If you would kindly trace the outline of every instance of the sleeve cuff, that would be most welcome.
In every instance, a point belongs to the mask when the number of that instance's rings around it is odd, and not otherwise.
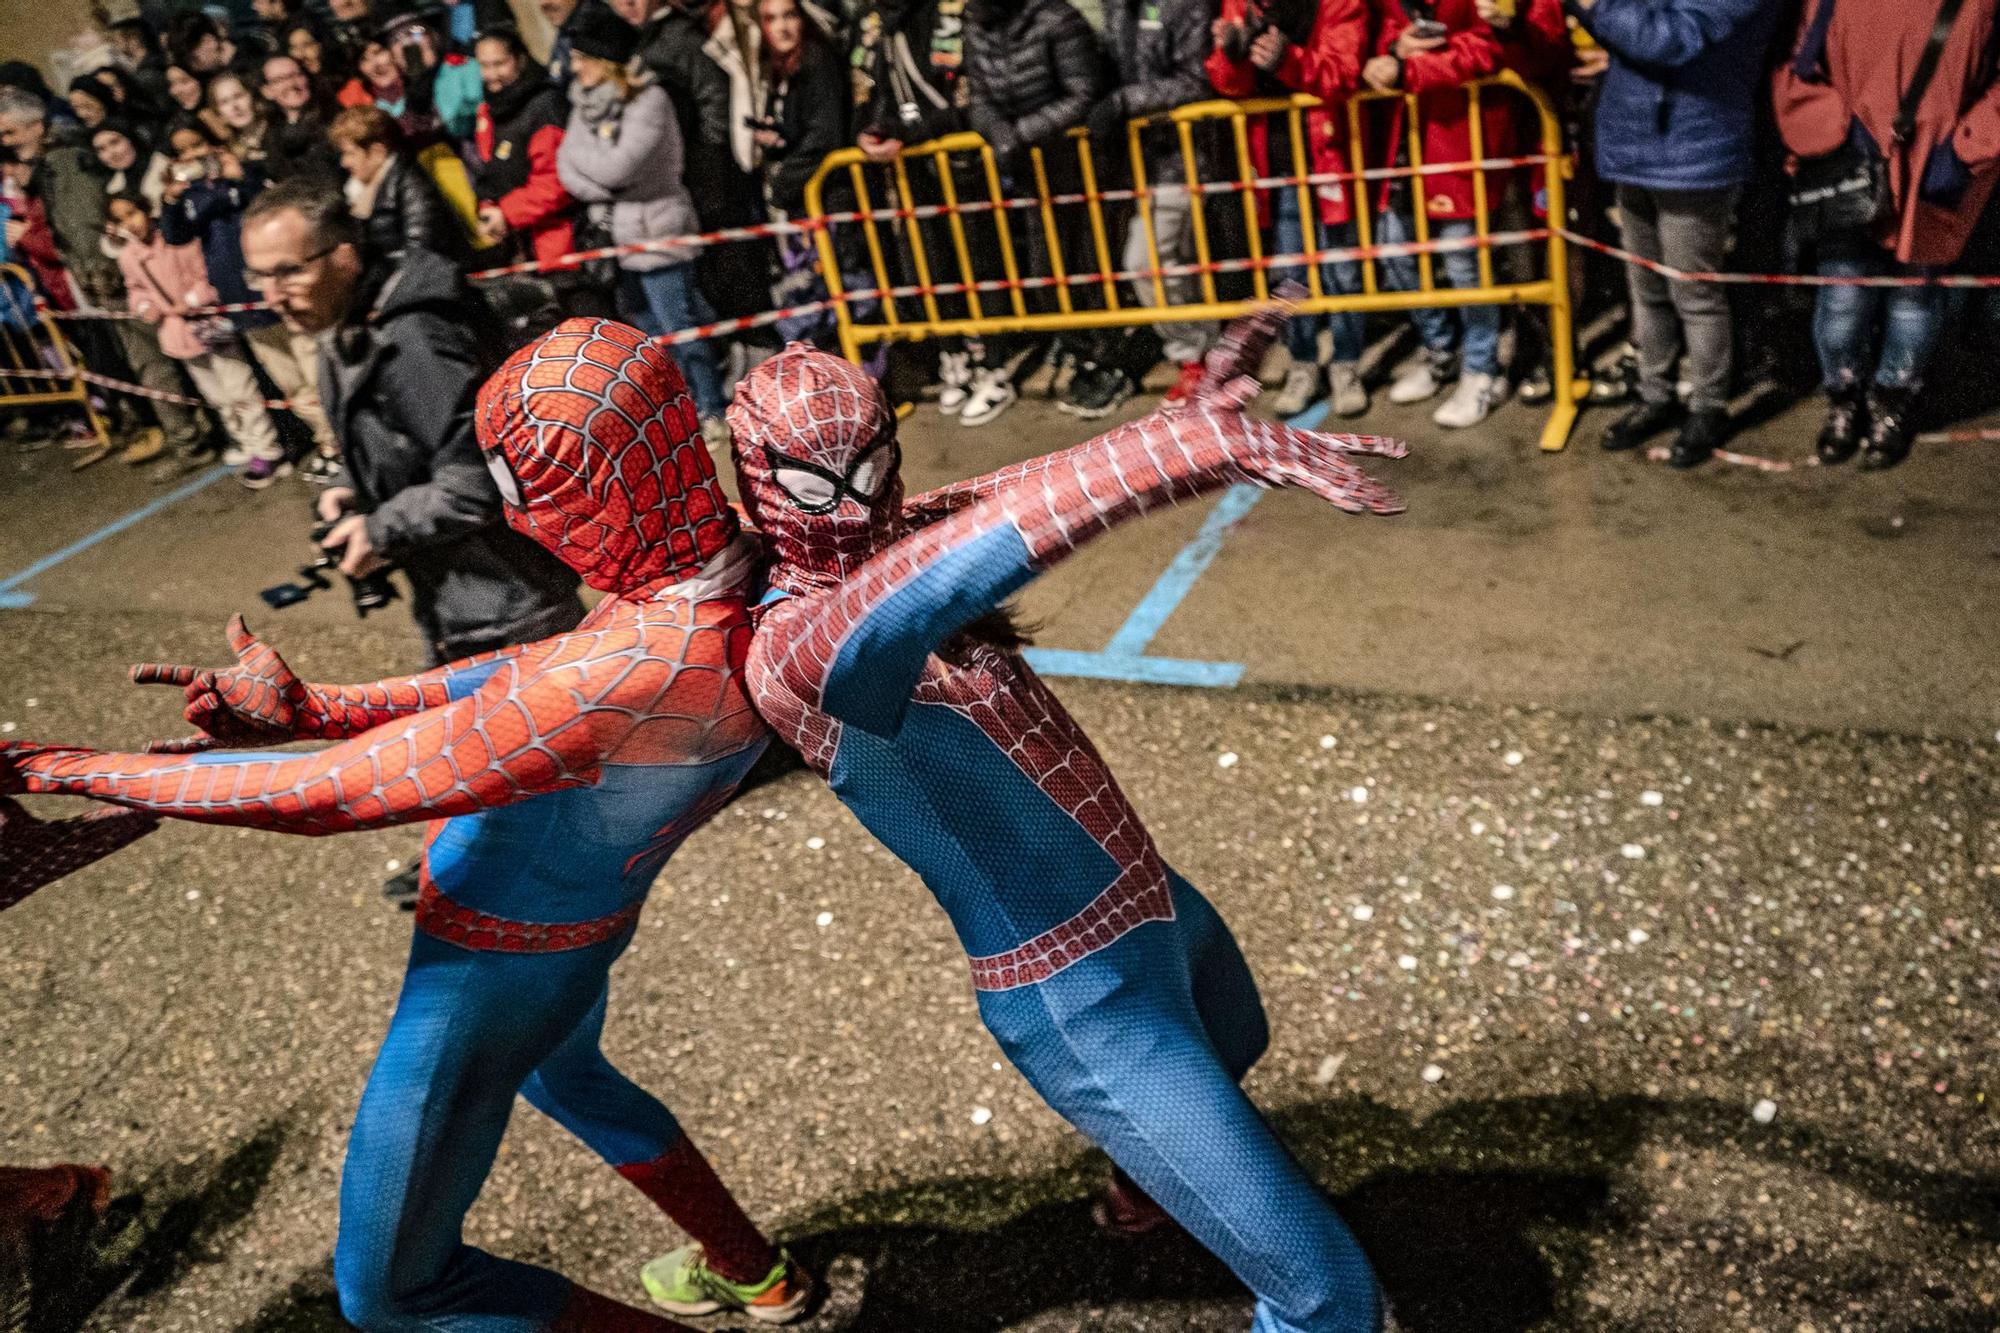
[[[386,557],[392,558],[391,553],[395,545],[395,534],[383,520],[384,516],[381,510],[366,515],[364,522],[364,527],[371,545],[376,552]]]

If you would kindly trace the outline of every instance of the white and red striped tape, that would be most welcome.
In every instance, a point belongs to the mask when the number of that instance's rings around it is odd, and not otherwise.
[[[1932,286],[1951,288],[2000,288],[2000,276],[1949,274],[1928,275],[1830,276],[1811,274],[1763,274],[1681,269],[1565,228],[1557,228],[1558,232],[1569,242],[1608,256],[1626,264],[1646,269],[1675,281],[1743,285],[1830,287],[1835,286],[1890,288]]]

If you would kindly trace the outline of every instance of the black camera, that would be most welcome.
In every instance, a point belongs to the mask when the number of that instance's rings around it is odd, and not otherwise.
[[[333,586],[323,571],[336,568],[341,557],[341,550],[324,548],[319,545],[333,528],[335,521],[319,521],[313,526],[310,536],[316,552],[313,562],[298,569],[299,582],[282,584],[262,590],[260,597],[275,610],[305,602],[315,591],[326,591]],[[364,618],[371,612],[382,608],[399,596],[385,569],[367,575],[347,577],[349,589],[356,615]]]
[[[366,575],[347,577],[354,607],[358,616],[365,617],[369,612],[380,609],[397,598],[398,594],[385,569]],[[314,570],[335,568],[342,557],[341,549],[326,549],[319,546],[335,525],[335,521],[320,521],[311,530],[311,541],[319,552],[312,566]]]
[[[1225,27],[1221,48],[1226,58],[1232,62],[1240,63],[1248,60],[1250,50],[1258,38],[1272,26],[1272,22],[1264,6],[1259,4],[1248,5],[1243,22],[1230,24]]]

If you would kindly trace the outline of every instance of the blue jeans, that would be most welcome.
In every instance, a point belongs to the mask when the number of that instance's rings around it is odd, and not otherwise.
[[[656,337],[715,321],[715,314],[695,281],[695,267],[689,262],[633,273],[643,296],[646,308],[640,315],[640,324],[644,332]],[[702,419],[720,416],[726,410],[714,351],[708,339],[673,346],[669,349],[681,367],[698,412]]]
[[[1424,347],[1435,352],[1459,351],[1465,372],[1498,374],[1501,321],[1500,307],[1488,305],[1451,308],[1418,308],[1410,314]],[[1433,255],[1434,272],[1441,267],[1445,282],[1457,289],[1479,288],[1480,282],[1477,250],[1463,249]],[[1380,260],[1385,284],[1390,290],[1407,291],[1419,289],[1419,258],[1413,255]],[[1399,244],[1415,240],[1412,224],[1397,211],[1380,213],[1374,239],[1381,244]],[[1472,220],[1434,222],[1429,229],[1431,240],[1454,240],[1475,234]]]
[[[1878,387],[1899,389],[1915,387],[1933,352],[1943,323],[1948,292],[1936,285],[1892,288],[1831,286],[1819,289],[1815,305],[1813,331],[1826,389],[1833,390],[1855,386],[1870,376]],[[1901,263],[1866,235],[1828,237],[1819,247],[1817,271],[1821,276],[1928,276],[1935,268]],[[1878,314],[1881,321],[1879,350],[1876,345]]]
[[[1359,311],[1343,311],[1320,315],[1301,315],[1289,320],[1286,330],[1287,345],[1295,364],[1316,362],[1318,333],[1323,324],[1332,330],[1334,364],[1351,364],[1358,361],[1365,350],[1364,317]],[[1300,254],[1306,250],[1298,190],[1288,187],[1277,190],[1273,244],[1275,254]],[[1328,294],[1353,294],[1363,291],[1361,270],[1358,261],[1322,263],[1322,291]],[[1357,243],[1352,222],[1335,226],[1318,225],[1321,247],[1351,247]],[[1307,283],[1305,266],[1273,266],[1268,275],[1272,289],[1288,279]]]

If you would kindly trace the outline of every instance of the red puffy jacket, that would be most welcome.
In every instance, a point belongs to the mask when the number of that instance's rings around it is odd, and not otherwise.
[[[573,217],[577,204],[558,178],[557,155],[564,137],[566,117],[561,95],[534,70],[520,82],[480,103],[474,133],[473,186],[481,206],[497,206],[512,232],[524,242],[529,257],[547,264],[573,251]]]
[[[1360,72],[1368,47],[1373,11],[1370,0],[1321,0],[1307,40],[1288,47],[1271,78],[1285,90],[1315,95],[1331,105],[1306,113],[1309,170],[1315,174],[1351,170],[1345,101],[1359,86]],[[1219,46],[1207,58],[1206,71],[1213,87],[1225,97],[1244,99],[1266,94],[1270,85],[1260,90],[1260,71],[1246,61],[1232,61]],[[1268,123],[1261,117],[1248,126],[1252,163],[1260,175],[1293,175],[1292,162],[1269,162]],[[1335,182],[1318,187],[1322,221],[1336,225],[1350,220],[1353,211],[1345,183]],[[1223,0],[1221,16],[1224,21],[1245,22],[1250,0]],[[1259,194],[1260,216],[1268,223],[1269,194]]]
[[[1423,161],[1429,165],[1474,160],[1468,96],[1457,88],[1470,80],[1495,73],[1501,66],[1501,47],[1488,25],[1478,17],[1473,0],[1437,0],[1436,17],[1448,29],[1444,46],[1413,54],[1403,61],[1402,88],[1418,95]],[[1473,182],[1470,171],[1417,176],[1412,198],[1422,198],[1425,214],[1438,220],[1463,220],[1475,216]],[[1483,154],[1487,157],[1512,155],[1517,149],[1515,97],[1502,91],[1482,94]],[[1374,54],[1390,54],[1410,21],[1396,0],[1382,0],[1380,25]],[[1389,152],[1399,160],[1407,156],[1407,132],[1404,122],[1405,103],[1397,101],[1390,117]],[[1489,172],[1487,190],[1489,210],[1497,201],[1505,176]],[[1386,209],[1389,197],[1386,183],[1380,205]]]

